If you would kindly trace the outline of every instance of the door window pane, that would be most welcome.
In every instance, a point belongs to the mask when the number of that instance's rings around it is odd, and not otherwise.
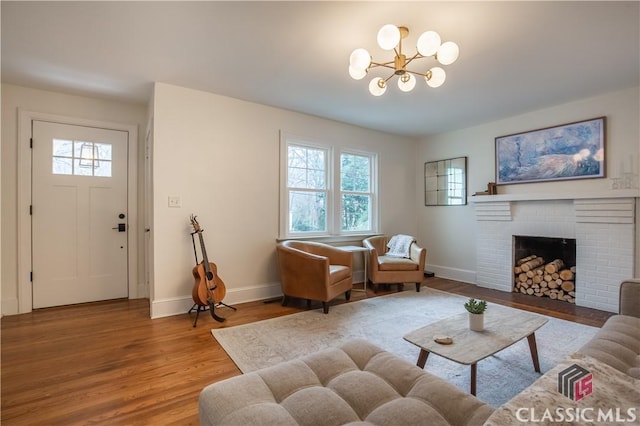
[[[73,157],[73,141],[68,140],[64,140],[54,139],[53,142],[53,155],[59,157]]]
[[[52,173],[60,175],[92,176],[103,177],[112,177],[112,144],[98,143],[83,141],[76,141],[57,139],[53,139],[52,152]]]
[[[73,172],[73,167],[72,158],[53,157],[52,168],[52,173],[59,175],[71,175]]]

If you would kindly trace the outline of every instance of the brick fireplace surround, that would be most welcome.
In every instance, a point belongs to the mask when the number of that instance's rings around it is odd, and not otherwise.
[[[476,282],[478,286],[511,292],[513,287],[513,235],[519,235],[576,239],[576,305],[612,312],[618,312],[618,291],[620,282],[633,276],[635,255],[635,194],[624,191],[609,191],[605,194],[575,195],[534,194],[524,195],[501,195],[473,197],[477,223],[477,265]]]

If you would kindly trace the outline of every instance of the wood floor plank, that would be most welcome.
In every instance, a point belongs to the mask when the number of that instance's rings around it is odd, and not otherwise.
[[[31,313],[4,317],[1,321],[1,424],[6,425],[77,425],[98,424],[121,425],[198,425],[197,401],[200,390],[208,384],[241,374],[237,367],[211,335],[210,328],[235,326],[307,310],[303,300],[284,308],[278,303],[253,302],[237,306],[238,310],[223,325],[214,321],[207,314],[201,314],[196,328],[192,327],[194,315],[182,315],[150,320],[148,299],[135,300],[119,300],[37,310]],[[458,282],[437,278],[424,280],[424,286],[499,303],[589,325],[601,326],[611,314],[566,303],[489,290]],[[352,301],[389,293],[395,290],[375,293],[369,289],[367,293],[352,292]],[[346,303],[340,297],[336,303]],[[316,303],[311,306],[316,309],[321,306]]]

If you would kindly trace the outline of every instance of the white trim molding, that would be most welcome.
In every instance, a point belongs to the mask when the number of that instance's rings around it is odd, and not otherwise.
[[[32,130],[32,121],[37,120],[48,121],[73,125],[104,128],[128,132],[129,136],[128,151],[128,193],[127,197],[129,221],[128,236],[128,276],[129,298],[147,297],[139,294],[138,275],[138,191],[137,186],[138,130],[137,125],[108,122],[30,111],[19,109],[18,114],[17,184],[18,188],[17,199],[17,223],[18,301],[18,313],[32,312],[32,289],[30,277],[32,262],[31,256],[32,250],[31,219],[30,213],[32,180],[31,182],[32,167],[30,141]]]

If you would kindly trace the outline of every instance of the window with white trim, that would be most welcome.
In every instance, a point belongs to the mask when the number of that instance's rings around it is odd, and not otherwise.
[[[336,236],[354,234],[364,234],[377,232],[377,216],[376,212],[377,198],[377,154],[305,140],[284,135],[281,141],[281,238]]]

